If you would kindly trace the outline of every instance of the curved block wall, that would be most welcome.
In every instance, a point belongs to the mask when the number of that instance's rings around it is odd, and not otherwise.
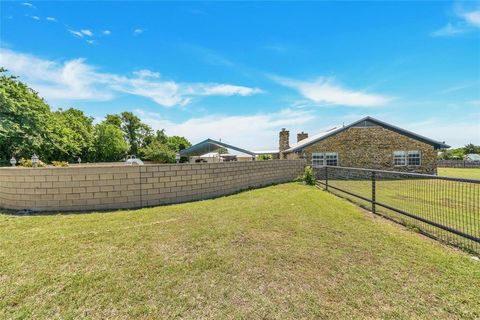
[[[245,189],[292,181],[303,172],[305,160],[273,160],[269,161],[255,161],[193,164],[175,164],[132,166],[118,165],[93,167],[93,166],[58,168],[0,168],[0,208],[15,210],[28,209],[43,211],[66,211],[134,208],[164,204],[179,203],[216,197],[231,194]]]

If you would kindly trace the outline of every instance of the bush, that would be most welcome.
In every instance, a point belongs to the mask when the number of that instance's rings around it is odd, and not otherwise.
[[[307,185],[315,185],[316,181],[316,178],[315,173],[312,167],[310,166],[306,166],[304,170],[304,174],[303,175],[299,177],[299,180],[304,182]]]
[[[272,160],[273,159],[272,155],[268,154],[261,154],[260,156],[259,154],[258,160],[264,161],[268,160]]]
[[[69,163],[65,161],[52,161],[52,165],[56,167],[68,167],[69,165]]]
[[[22,167],[33,167],[33,164],[31,159],[26,159],[22,158],[18,161],[18,165]],[[38,160],[37,165],[37,167],[45,167],[46,165],[45,163],[40,160]]]

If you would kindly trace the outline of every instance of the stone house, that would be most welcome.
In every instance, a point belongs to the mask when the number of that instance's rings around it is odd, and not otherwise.
[[[443,142],[436,141],[370,117],[366,117],[348,125],[335,128],[310,137],[304,132],[297,134],[297,143],[290,145],[289,139],[289,131],[282,129],[279,134],[279,151],[281,159],[291,159],[304,158],[315,167],[326,165],[389,170],[435,174],[437,167],[437,150],[450,147]]]

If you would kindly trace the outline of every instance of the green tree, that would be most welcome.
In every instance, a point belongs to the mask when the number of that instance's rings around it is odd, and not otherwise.
[[[122,159],[126,154],[129,148],[129,147],[124,138],[124,134],[120,128],[106,121],[105,121],[95,126],[95,140],[94,144],[95,156],[95,161],[117,161]]]
[[[36,92],[18,80],[13,76],[7,75],[5,69],[0,68],[0,159],[5,161],[13,155],[18,157],[30,158],[34,152],[43,155],[48,137],[48,133],[53,124],[49,106],[45,102]]]
[[[141,149],[141,153],[145,160],[156,161],[162,163],[174,163],[175,161],[176,152],[170,148],[166,144],[162,144],[159,140],[154,140],[149,144]]]
[[[125,135],[125,137],[130,146],[129,153],[132,154],[138,154],[140,148],[145,147],[148,143],[152,141],[152,129],[147,125],[141,122],[141,120],[131,112],[122,112],[121,115],[122,123],[121,127]]]
[[[171,137],[167,137],[166,142],[169,148],[173,151],[178,152],[191,146],[191,144],[185,137],[177,136],[169,136]]]
[[[480,154],[480,146],[477,146],[471,143],[469,144],[468,144],[463,148],[464,150],[465,155],[468,154],[477,153],[475,154]]]
[[[53,113],[54,122],[55,124],[52,131],[52,139],[57,147],[52,150],[53,152],[52,159],[59,160],[67,160],[73,161],[78,157],[88,161],[93,160],[93,155],[92,155],[94,140],[94,133],[93,120],[91,117],[87,117],[83,112],[77,109],[72,108],[65,110],[61,109]]]

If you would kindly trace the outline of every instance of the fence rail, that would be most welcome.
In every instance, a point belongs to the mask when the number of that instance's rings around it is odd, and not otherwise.
[[[476,161],[458,160],[438,160],[437,165],[438,167],[457,168],[480,168],[480,161]]]
[[[430,175],[366,169],[327,166],[316,169],[317,179],[317,186],[348,199],[357,204],[370,210],[375,213],[416,229],[429,236],[462,248],[470,252],[480,255],[480,180],[445,177]]]

